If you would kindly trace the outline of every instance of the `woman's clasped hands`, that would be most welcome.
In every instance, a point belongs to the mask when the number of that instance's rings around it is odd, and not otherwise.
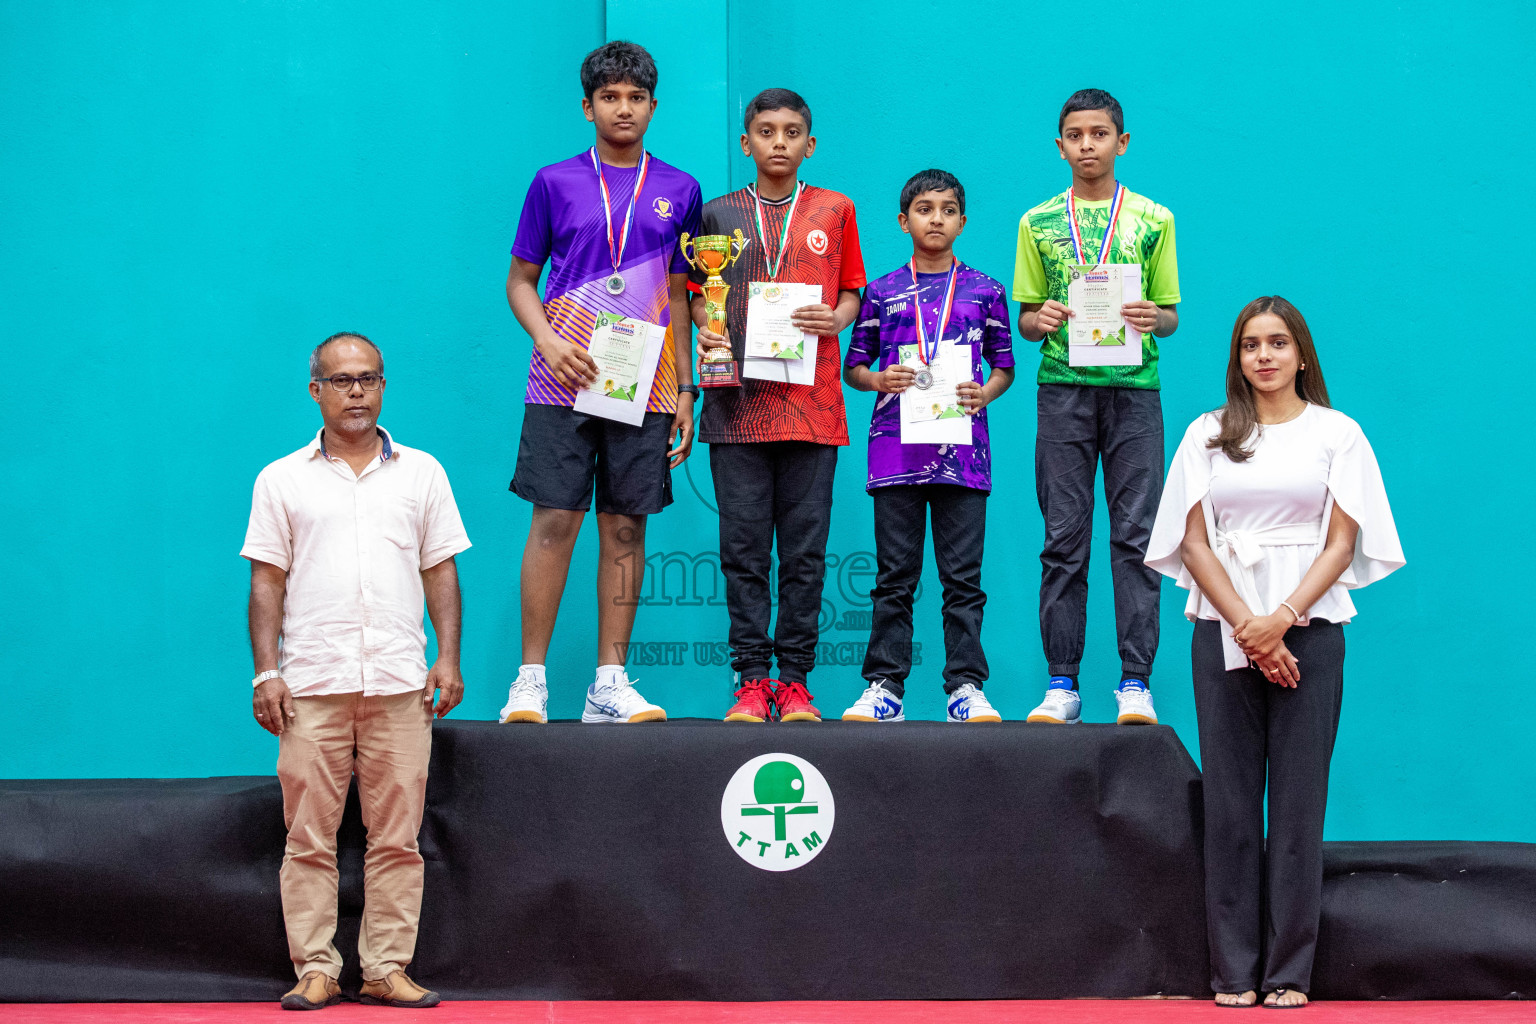
[[[1284,634],[1296,621],[1283,606],[1280,610],[1269,615],[1248,617],[1236,625],[1231,636],[1253,665],[1270,681],[1279,685],[1293,688],[1300,682],[1299,663],[1284,644]]]

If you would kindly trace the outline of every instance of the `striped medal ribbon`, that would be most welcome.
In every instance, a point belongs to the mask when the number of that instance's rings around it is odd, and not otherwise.
[[[916,326],[918,337],[918,352],[921,365],[914,376],[914,385],[921,390],[927,390],[934,382],[934,376],[929,366],[937,359],[940,345],[951,317],[957,280],[958,260],[953,257],[943,297],[939,307],[935,334],[930,342],[924,326],[924,314],[920,297],[920,290],[914,258],[908,263],[914,286],[913,300]]]
[[[1110,204],[1108,221],[1098,252],[1096,261],[1092,265],[1097,266],[1107,261],[1111,243],[1117,224],[1118,217],[1126,190],[1122,184],[1116,181],[1115,191]],[[1069,190],[1069,219],[1072,243],[1078,265],[1091,265],[1085,257],[1081,232],[1076,211],[1075,190]]]
[[[639,167],[631,202],[625,216],[622,231],[616,245],[612,221],[611,198],[596,150],[595,145],[589,153],[599,181],[604,209],[608,243],[613,274],[605,281],[605,289],[612,295],[620,295],[625,289],[625,282],[619,270],[626,247],[635,209],[647,175],[649,159],[649,152],[644,152]]]
[[[769,281],[776,282],[787,249],[791,226],[799,199],[806,186],[801,180],[797,185],[782,225],[777,256],[768,253],[762,200],[755,187],[751,189],[755,203],[754,211],[758,236],[764,249]],[[774,302],[783,295],[781,290],[775,289],[769,291],[765,289],[765,296]]]

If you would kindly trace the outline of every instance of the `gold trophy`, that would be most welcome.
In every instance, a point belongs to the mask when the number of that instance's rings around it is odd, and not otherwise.
[[[726,298],[730,288],[720,274],[738,259],[749,242],[738,227],[732,235],[691,236],[684,231],[680,239],[680,247],[685,259],[693,267],[706,273],[706,280],[702,286],[708,329],[724,336],[726,329]],[[738,362],[734,359],[730,345],[710,349],[709,354],[701,358],[697,368],[699,386],[704,387],[741,386]]]

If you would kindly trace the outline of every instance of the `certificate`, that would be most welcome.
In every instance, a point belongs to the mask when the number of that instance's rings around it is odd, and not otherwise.
[[[1120,311],[1124,303],[1141,300],[1141,268],[1139,264],[1101,264],[1096,266],[1074,265],[1070,269],[1067,305],[1074,314],[1068,321],[1069,366],[1141,366],[1143,335],[1127,325]]]
[[[603,396],[623,401],[631,401],[635,398],[642,372],[645,343],[648,336],[645,322],[620,317],[616,314],[600,313],[588,350],[598,369],[597,377],[589,389]]]
[[[794,309],[820,301],[820,288],[815,289],[816,297],[808,301],[796,301],[789,290],[797,286],[760,282],[750,282],[749,289],[745,354],[753,358],[790,359],[803,359],[807,335],[794,326],[791,319]]]
[[[814,384],[819,336],[796,329],[790,319],[797,308],[822,303],[822,290],[819,285],[798,283],[750,282],[744,347],[743,376],[806,385]]]
[[[597,376],[589,386],[578,392],[573,407],[575,411],[636,425],[642,422],[665,336],[665,329],[659,325],[613,313],[599,313],[588,347],[588,353],[597,365]]]
[[[920,359],[917,345],[901,345],[898,351],[901,364],[919,370],[919,379],[929,381],[927,388],[914,383],[900,394],[901,443],[906,444],[973,444],[972,421],[958,401],[957,386],[960,381],[973,380],[972,345],[944,342],[933,360],[925,364]]]

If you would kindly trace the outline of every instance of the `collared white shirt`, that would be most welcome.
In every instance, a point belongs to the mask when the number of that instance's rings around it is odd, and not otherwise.
[[[383,453],[357,476],[344,460],[324,453],[323,429],[309,445],[267,466],[257,478],[242,557],[275,565],[288,573],[279,662],[284,681],[296,697],[362,692],[366,696],[386,696],[421,690],[426,680],[423,586],[420,573],[470,547],[445,471],[429,453],[396,444],[381,427]]]

